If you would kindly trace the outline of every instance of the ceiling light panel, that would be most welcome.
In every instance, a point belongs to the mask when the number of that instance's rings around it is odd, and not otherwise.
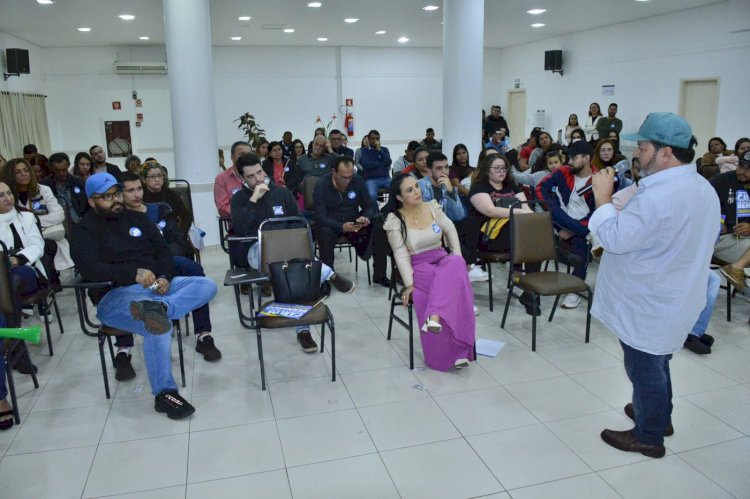
[[[121,20],[126,21],[131,21],[135,20],[135,16],[131,14],[122,14],[118,16]]]
[[[533,15],[538,15],[543,13],[546,12],[546,9],[530,9],[532,10],[528,10],[527,13]]]

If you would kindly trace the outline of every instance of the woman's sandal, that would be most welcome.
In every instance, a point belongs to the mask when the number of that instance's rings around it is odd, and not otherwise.
[[[14,410],[7,410],[9,411],[0,412],[0,418],[7,416],[13,416],[9,419],[0,421],[0,431],[7,430],[11,428],[14,424]]]
[[[434,334],[439,334],[442,330],[442,325],[438,322],[428,319],[425,323],[422,329],[422,330],[426,332],[430,332]]]

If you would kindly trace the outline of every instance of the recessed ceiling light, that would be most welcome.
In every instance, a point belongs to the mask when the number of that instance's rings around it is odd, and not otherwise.
[[[251,20],[251,16],[241,16],[237,18],[239,19],[237,20],[242,21],[249,21]]]
[[[533,15],[538,15],[543,13],[546,12],[546,9],[530,9],[532,10],[528,10],[527,13]]]
[[[328,38],[326,37],[319,37],[318,36],[317,41],[322,42],[328,41]]]
[[[130,14],[122,14],[118,16],[121,20],[126,21],[131,21],[135,19],[135,16]]]
[[[538,28],[544,27],[546,25],[543,23],[535,23],[531,25],[531,27]]]
[[[400,43],[405,43],[409,41],[409,38],[405,37],[401,37],[396,40]]]
[[[381,35],[386,34],[386,30],[379,30],[374,33],[377,35]]]
[[[649,0],[637,0],[635,1],[642,2],[646,2]]]
[[[423,10],[427,11],[431,11],[438,10],[439,8],[439,6],[433,5],[428,5],[423,7]]]
[[[80,32],[89,32],[93,30],[89,27],[80,27],[76,29]]]
[[[52,0],[37,0],[37,3],[43,5],[50,5],[54,3],[54,1]]]
[[[146,41],[150,39],[148,36],[141,36],[137,39]]]
[[[354,23],[358,22],[359,19],[357,18],[347,18],[343,20],[347,23]]]
[[[282,30],[284,31],[282,32],[287,33],[294,33],[295,31],[295,29],[293,28],[286,28]]]
[[[240,36],[232,36],[231,39],[233,41],[238,41],[242,40],[242,37]]]
[[[308,2],[307,5],[307,7],[312,8],[319,8],[323,5],[322,4],[321,2]]]

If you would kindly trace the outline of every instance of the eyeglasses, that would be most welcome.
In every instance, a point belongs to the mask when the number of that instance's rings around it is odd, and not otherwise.
[[[149,179],[163,179],[164,177],[164,175],[160,173],[156,174],[150,175],[148,175],[144,178]]]
[[[119,190],[113,193],[107,193],[100,195],[96,196],[92,196],[92,199],[98,199],[102,200],[106,202],[110,202],[114,200],[116,198],[120,198],[124,195],[123,194],[122,190]]]
[[[491,169],[493,172],[500,173],[506,173],[510,170],[506,167],[491,167]]]

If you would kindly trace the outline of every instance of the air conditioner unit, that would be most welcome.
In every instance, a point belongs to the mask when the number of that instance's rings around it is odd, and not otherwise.
[[[121,62],[115,61],[114,66],[114,72],[117,74],[167,74],[167,66],[166,62]]]

